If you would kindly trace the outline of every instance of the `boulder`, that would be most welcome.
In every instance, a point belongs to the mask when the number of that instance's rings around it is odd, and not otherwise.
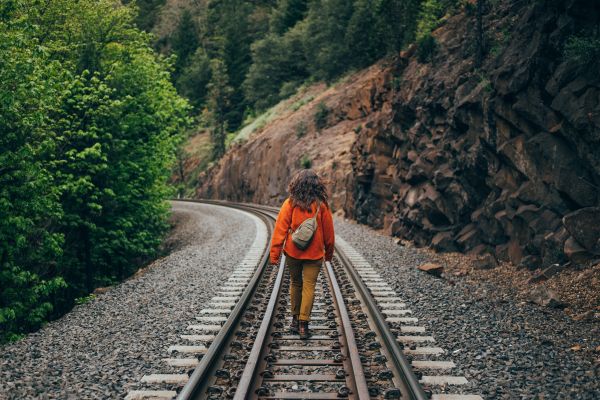
[[[531,270],[535,270],[541,267],[541,258],[535,255],[529,255],[524,257],[523,257],[518,265],[519,268],[525,268]]]
[[[475,224],[470,224],[466,226],[458,233],[456,242],[464,251],[468,251],[476,246],[480,243],[480,235],[478,230]]]
[[[475,269],[493,269],[497,267],[498,267],[498,263],[496,259],[492,254],[488,253],[478,257],[473,261],[473,265]]]
[[[431,164],[426,162],[422,158],[418,158],[409,168],[409,171],[405,178],[409,182],[415,184],[427,180],[431,173],[433,168]]]
[[[457,251],[456,243],[453,238],[453,234],[450,232],[439,232],[432,238],[431,243],[432,247],[437,251],[444,252],[448,252]]]
[[[576,264],[584,264],[593,259],[593,255],[580,245],[573,237],[569,237],[565,242],[563,250],[567,258]]]
[[[534,205],[531,204],[527,205],[520,205],[516,211],[515,216],[520,218],[524,220],[528,223],[530,223],[534,221],[534,220],[538,218],[539,207],[538,207]]]
[[[436,188],[440,190],[445,190],[455,178],[454,173],[448,164],[444,164],[437,169],[434,173],[433,181]]]
[[[491,252],[492,251],[492,247],[486,244],[479,244],[468,251],[468,254],[476,256],[482,256]]]
[[[517,240],[513,240],[508,243],[508,248],[507,248],[509,260],[515,265],[519,264],[523,256],[523,252],[520,245]]]
[[[568,196],[570,200],[582,207],[589,206],[594,206],[598,204],[598,190],[592,183],[593,179],[586,170],[581,160],[567,142],[559,136],[545,132],[537,135],[527,141],[524,146],[525,157],[531,164],[535,165],[535,170],[538,174],[537,178],[551,185],[564,194]]]
[[[437,263],[426,263],[419,266],[418,267],[419,270],[426,272],[437,277],[440,277],[444,270],[443,266]]]
[[[586,129],[590,123],[589,109],[591,104],[598,104],[599,90],[595,87],[589,86],[585,79],[580,78],[573,81],[564,87],[552,101],[551,107],[565,116],[572,125],[579,129]]]
[[[600,207],[587,207],[568,214],[563,219],[563,224],[572,237],[586,250],[595,254],[600,254]]]
[[[538,217],[530,223],[531,228],[537,233],[546,233],[555,231],[561,224],[561,220],[557,214],[549,210],[544,210]]]
[[[566,268],[569,264],[562,264],[564,265],[558,264],[553,264],[548,267],[531,278],[529,279],[528,283],[537,283],[546,280],[560,272]]]
[[[498,260],[507,262],[510,261],[509,253],[508,248],[508,244],[504,243],[505,244],[500,244],[495,247],[495,253],[496,257]]]
[[[551,127],[557,125],[559,121],[555,112],[549,107],[545,105],[539,89],[534,87],[529,87],[518,99],[513,108],[517,113],[544,130],[549,131]]]
[[[541,306],[555,308],[560,308],[565,306],[565,302],[562,302],[557,292],[543,285],[538,285],[529,292],[529,300],[532,302]]]

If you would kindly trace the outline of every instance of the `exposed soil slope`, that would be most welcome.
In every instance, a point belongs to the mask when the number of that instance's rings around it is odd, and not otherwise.
[[[582,27],[597,24],[599,9],[588,2],[571,0],[535,2],[499,1],[485,13],[484,26],[490,50],[480,68],[475,66],[475,17],[464,13],[450,17],[434,34],[438,44],[430,63],[419,63],[414,46],[390,62],[377,64],[324,91],[302,107],[279,116],[245,143],[234,148],[200,180],[197,196],[276,204],[284,199],[286,183],[306,154],[315,169],[328,178],[334,206],[360,222],[410,240],[420,246],[430,245],[439,250],[490,254],[533,269],[559,262],[586,263],[600,255],[600,87],[599,76],[562,57],[563,42]],[[321,101],[329,107],[325,128],[318,132],[313,123]],[[303,122],[308,130],[298,139],[298,127]]]

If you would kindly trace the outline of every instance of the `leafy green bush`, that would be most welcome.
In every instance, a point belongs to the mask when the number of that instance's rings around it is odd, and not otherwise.
[[[321,130],[326,127],[327,123],[327,119],[330,112],[330,110],[327,106],[323,101],[322,101],[317,104],[316,111],[314,115],[314,120],[315,126],[317,130]]]
[[[112,0],[55,0],[42,7],[31,7],[28,0],[11,0],[12,7],[2,8],[0,14],[0,193],[0,342],[18,338],[21,334],[38,328],[48,319],[58,316],[73,305],[75,298],[85,296],[98,285],[113,282],[131,274],[141,262],[153,256],[167,228],[168,205],[163,200],[170,192],[166,180],[180,132],[187,123],[188,105],[175,91],[170,81],[170,64],[151,50],[148,36],[133,27],[135,15],[132,9]]]
[[[420,63],[426,63],[432,61],[434,55],[437,48],[437,43],[434,37],[430,33],[422,38],[417,42],[417,57]]]
[[[416,36],[418,43],[430,36],[431,32],[438,27],[440,20],[443,16],[446,10],[446,8],[442,0],[426,0],[422,2],[419,15],[419,19],[417,25],[417,32]]]
[[[300,160],[300,164],[302,168],[306,169],[310,169],[312,165],[312,161],[311,160],[307,155],[303,155],[301,159]]]
[[[279,94],[279,98],[284,99],[288,98],[292,96],[296,93],[297,88],[301,85],[300,84],[299,82],[292,81],[288,81],[288,82],[283,83],[280,89]]]
[[[86,304],[87,303],[95,299],[97,297],[93,294],[91,294],[89,295],[77,298],[74,300],[75,304],[80,305]]]
[[[307,126],[305,122],[304,121],[300,121],[296,127],[296,137],[299,138],[304,137],[307,132]]]

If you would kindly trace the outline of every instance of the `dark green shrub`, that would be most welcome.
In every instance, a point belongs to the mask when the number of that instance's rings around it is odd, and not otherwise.
[[[321,101],[317,106],[317,109],[314,115],[314,120],[316,128],[319,130],[323,129],[326,125],[327,124],[327,120],[330,110],[325,103]]]
[[[434,37],[430,34],[426,35],[417,42],[417,57],[420,63],[426,63],[432,61],[434,55],[437,48],[437,43]]]
[[[598,65],[600,58],[600,38],[576,36],[572,36],[568,38],[564,48],[564,55],[565,59],[574,61],[585,66]]]
[[[307,132],[307,126],[305,122],[303,121],[301,121],[296,127],[296,137],[299,138],[304,137]]]
[[[306,169],[310,169],[312,165],[312,161],[311,160],[307,155],[303,155],[301,159],[300,160],[300,164],[302,168]]]
[[[476,5],[467,1],[466,1],[462,3],[466,14],[469,16],[474,16],[476,12]]]

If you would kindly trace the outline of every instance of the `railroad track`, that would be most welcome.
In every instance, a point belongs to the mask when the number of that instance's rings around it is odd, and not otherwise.
[[[411,339],[429,341],[426,336],[402,336],[407,332],[421,332],[425,328],[412,325],[417,319],[406,315],[410,312],[396,295],[360,255],[341,239],[336,238],[336,254],[332,263],[326,262],[319,277],[311,322],[311,336],[307,341],[289,333],[289,274],[285,273],[284,256],[277,268],[269,268],[268,257],[269,239],[278,210],[271,207],[203,200],[204,203],[228,206],[254,215],[258,235],[247,256],[211,303],[211,308],[204,309],[198,318],[200,323],[188,326],[195,331],[193,335],[182,335],[182,339],[196,343],[192,345],[176,345],[168,348],[172,356],[164,361],[178,371],[174,374],[153,374],[141,378],[148,388],[129,392],[126,400],[174,398],[181,400],[198,399],[411,399],[420,400],[428,398],[474,400],[480,396],[435,394],[430,386],[441,384],[444,392],[447,385],[467,383],[464,378],[444,375],[428,376],[412,369],[416,366],[429,371],[453,367],[451,362],[435,360],[414,360],[415,356],[438,355],[440,349],[428,346],[415,346]],[[393,330],[393,324],[403,324],[398,333]]]

